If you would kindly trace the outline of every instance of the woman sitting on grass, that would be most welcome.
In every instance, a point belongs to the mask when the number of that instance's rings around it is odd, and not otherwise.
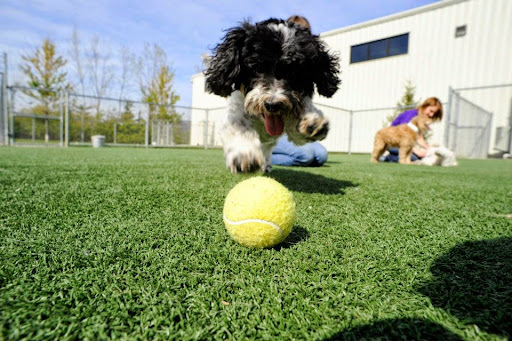
[[[414,109],[408,110],[402,113],[395,118],[391,124],[391,126],[395,126],[409,123],[416,115],[423,115],[434,119],[434,121],[441,121],[443,113],[442,105],[438,98],[434,97],[429,97],[421,105]],[[411,157],[411,161],[415,161],[421,159],[427,155],[427,149],[431,147],[426,142],[423,135],[419,135],[417,142],[417,146],[413,147],[413,153]],[[389,162],[398,162],[399,158],[399,152],[398,148],[389,148],[388,150],[389,154],[382,159],[382,161]]]

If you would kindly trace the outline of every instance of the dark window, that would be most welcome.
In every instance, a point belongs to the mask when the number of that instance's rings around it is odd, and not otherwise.
[[[355,63],[375,59],[376,59],[408,53],[408,41],[409,33],[401,35],[357,45],[351,46],[351,63]]]
[[[391,56],[403,54],[406,54],[408,51],[408,34],[404,35],[403,35],[391,38],[388,39],[388,55]]]
[[[364,44],[360,45],[354,46],[351,49],[351,63],[354,63],[367,60],[368,58],[368,44]]]
[[[380,41],[376,41],[369,43],[369,54],[368,59],[376,59],[386,57],[387,52],[386,50],[387,40],[378,40]]]
[[[461,37],[466,35],[466,25],[462,25],[464,26],[460,26],[456,27],[455,36],[456,38]]]

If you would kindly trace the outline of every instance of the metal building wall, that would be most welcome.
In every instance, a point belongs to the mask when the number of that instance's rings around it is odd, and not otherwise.
[[[331,132],[322,143],[331,151],[371,152],[374,133],[383,126],[386,117],[392,113],[395,105],[402,96],[406,82],[411,81],[416,87],[416,98],[420,100],[436,95],[444,104],[448,102],[449,88],[462,88],[512,83],[512,4],[511,0],[443,0],[433,4],[355,25],[327,32],[320,35],[332,51],[340,55],[342,84],[338,92],[330,99],[315,96],[314,101],[327,106],[321,108],[331,118]],[[409,46],[407,54],[350,64],[350,50],[351,46],[399,35],[409,32]],[[468,93],[467,98],[494,114],[491,140],[494,141],[495,127],[508,125],[511,108],[512,86],[493,90],[475,90]],[[193,78],[193,106],[201,108],[218,108],[226,103],[224,99],[204,92],[204,77],[196,74]],[[445,124],[437,124],[434,128],[434,135],[430,143],[443,144]],[[466,34],[462,37],[455,38],[456,26],[466,25]],[[350,121],[353,129],[349,129]]]
[[[404,85],[409,79],[416,87],[416,98],[421,100],[431,96],[437,96],[445,104],[448,100],[448,87],[457,88],[512,83],[512,23],[512,0],[446,0],[405,12],[321,34],[323,38],[333,51],[339,51],[341,60],[342,78],[343,83],[339,91],[331,100],[316,99],[332,106],[353,109],[392,107],[400,99],[404,91]],[[409,32],[409,49],[408,54],[350,64],[350,46],[398,35]],[[477,104],[494,113],[493,134],[496,126],[504,125],[508,120],[512,87],[493,91],[473,91],[469,98]],[[369,152],[365,131],[375,132],[379,127],[375,124],[376,117],[368,113],[367,118],[359,116],[362,139],[353,142],[353,151]],[[441,144],[445,126],[441,125],[436,128],[435,141]],[[456,26],[466,25],[466,36],[455,38]],[[325,142],[329,150],[337,150],[336,146],[331,144],[329,138]],[[354,118],[363,114],[354,113]]]
[[[218,134],[219,129],[223,123],[226,116],[226,110],[222,109],[228,104],[226,98],[207,93],[205,87],[205,78],[203,74],[198,74],[192,77],[192,106],[191,119],[192,123],[191,136],[191,144],[201,146],[205,145],[205,138],[208,145],[215,145],[217,146],[221,144]],[[205,134],[205,122],[208,121],[207,126],[208,134]]]

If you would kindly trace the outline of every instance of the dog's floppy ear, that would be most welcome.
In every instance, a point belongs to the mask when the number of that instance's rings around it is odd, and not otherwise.
[[[326,97],[331,97],[338,89],[339,84],[340,80],[338,76],[339,70],[339,64],[338,57],[327,52],[324,44],[320,42],[319,52],[316,58],[315,67],[315,71],[314,82],[316,83],[317,89],[319,94]]]
[[[241,83],[241,67],[242,63],[241,59],[243,46],[247,35],[246,30],[249,24],[247,22],[239,27],[230,29],[224,38],[222,42],[215,47],[213,56],[205,73],[207,90],[217,95],[225,97],[230,95],[234,90],[240,87]]]

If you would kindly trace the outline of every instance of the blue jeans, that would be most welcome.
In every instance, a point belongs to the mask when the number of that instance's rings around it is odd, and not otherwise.
[[[399,162],[399,149],[397,148],[389,148],[388,150],[389,154],[384,158],[384,162]],[[411,161],[415,161],[420,159],[416,154],[412,153],[411,156]]]
[[[291,166],[301,166],[318,167],[323,165],[327,161],[328,153],[325,147],[318,142],[314,142],[299,146],[294,145],[292,142],[288,141],[288,137],[285,135],[280,138],[272,153],[272,165]]]

